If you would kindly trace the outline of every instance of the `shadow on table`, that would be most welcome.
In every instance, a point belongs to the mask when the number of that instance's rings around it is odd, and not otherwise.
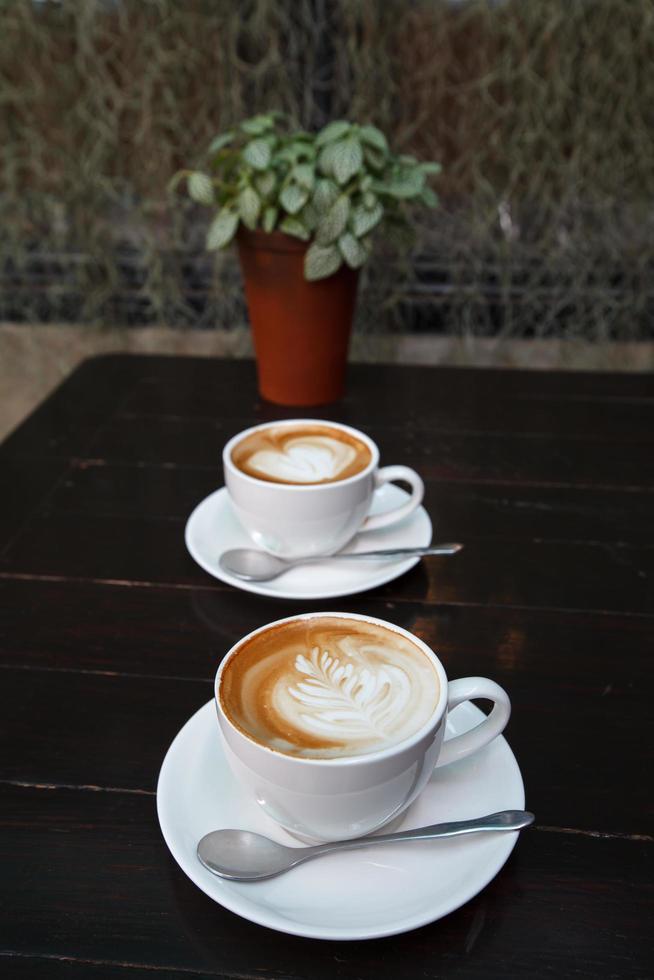
[[[193,590],[190,594],[192,611],[204,627],[221,638],[225,653],[240,638],[256,628],[279,619],[304,613],[334,611],[364,614],[384,619],[410,630],[416,617],[416,605],[428,595],[429,580],[425,569],[419,564],[395,582],[381,588],[360,594],[332,599],[287,600],[257,595],[236,590],[212,589]],[[402,598],[405,590],[407,599]]]

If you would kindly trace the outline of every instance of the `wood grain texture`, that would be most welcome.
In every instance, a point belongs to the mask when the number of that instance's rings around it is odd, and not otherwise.
[[[312,410],[310,414],[365,426],[376,423],[478,431],[553,433],[562,438],[576,434],[596,438],[614,435],[651,441],[654,386],[652,375],[404,367],[397,365],[350,365],[348,393],[341,403]],[[264,403],[258,398],[253,362],[215,359],[106,355],[87,360],[3,445],[4,455],[35,453],[39,455],[76,454],[86,446],[98,423],[118,412],[162,416],[199,417],[253,422],[299,415],[298,411]],[[380,395],[392,391],[392,398]]]
[[[654,549],[651,545],[519,538],[474,538],[470,533],[457,535],[455,527],[438,524],[438,537],[444,540],[464,539],[466,549],[452,558],[428,558],[402,577],[376,591],[389,600],[521,606],[652,614],[652,583],[654,579]],[[233,591],[194,564],[183,545],[184,521],[132,516],[128,518],[82,514],[33,517],[0,557],[0,573],[112,581],[206,587]],[[263,599],[262,608],[275,600]],[[221,546],[216,541],[216,562]]]
[[[143,376],[147,358],[127,358],[116,355],[101,355],[87,360],[26,419],[0,446],[0,455],[3,460],[15,457],[59,458],[83,452],[100,424],[118,409],[126,395]]]
[[[155,782],[164,753],[183,722],[211,696],[214,671],[229,646],[257,625],[307,610],[304,602],[267,600],[229,588],[198,569],[184,550],[183,527],[192,506],[222,483],[220,449],[229,436],[252,423],[304,414],[260,402],[252,362],[113,355],[88,361],[0,447],[0,836],[0,973],[11,978],[217,977],[298,980],[435,978],[648,978],[654,974],[649,925],[653,853],[651,689],[654,627],[654,376],[353,365],[345,400],[309,413],[361,426],[379,442],[384,462],[412,464],[426,477],[426,504],[440,539],[463,539],[466,550],[454,559],[424,561],[405,577],[369,593],[337,600],[341,610],[367,613],[407,627],[438,650],[450,677],[479,674],[492,677],[508,689],[515,709],[506,734],[521,767],[539,829],[526,832],[504,870],[478,897],[442,921],[401,937],[365,943],[322,943],[285,936],[241,920],[204,897],[177,868],[160,837],[154,806]],[[315,602],[311,608],[334,608],[334,602]]]
[[[311,410],[309,416],[339,419],[361,425],[376,421],[433,423],[459,419],[468,429],[472,418],[481,430],[489,432],[489,426],[507,431],[523,431],[527,420],[534,430],[555,431],[557,418],[565,424],[576,419],[579,426],[601,432],[612,425],[626,427],[635,421],[639,432],[645,431],[636,420],[640,411],[651,413],[654,396],[654,380],[651,374],[619,374],[454,368],[410,367],[395,365],[350,365],[347,394],[341,402]],[[285,417],[302,417],[298,411],[262,402],[256,394],[253,365],[247,362],[203,361],[196,359],[132,358],[143,365],[141,377],[123,403],[122,411],[134,414],[216,418],[255,415],[263,421]]]
[[[242,592],[201,588],[169,589],[164,587],[114,586],[101,583],[0,579],[0,665],[14,668],[52,670],[86,670],[157,677],[177,677],[210,680],[224,652],[255,626],[306,611],[304,603],[292,600],[262,601],[260,597]],[[384,618],[418,634],[444,658],[451,673],[506,670],[505,679],[523,674],[525,683],[553,675],[570,677],[601,693],[615,676],[627,678],[632,686],[650,670],[654,625],[650,617],[610,615],[531,609],[394,602],[371,592],[338,600],[339,610]],[[315,602],[317,610],[334,608],[334,599]]]
[[[357,423],[379,444],[382,464],[399,463],[415,467],[427,480],[553,485],[586,485],[652,488],[654,484],[654,466],[651,440],[628,441],[618,435],[606,436],[598,429],[594,438],[571,435],[566,427],[560,432],[533,433],[458,431],[397,421],[392,426],[375,421]],[[210,467],[221,473],[221,450],[227,439],[260,420],[252,416],[217,416],[209,418],[167,417],[149,416],[119,416],[100,428],[85,446],[85,457],[110,461]]]
[[[476,537],[518,537],[562,540],[654,543],[654,489],[638,490],[546,485],[518,486],[508,483],[453,482],[436,480],[426,483],[425,506],[436,524],[458,535],[472,534]],[[224,482],[220,466],[183,466],[159,464],[110,462],[105,460],[74,459],[53,491],[35,512],[39,516],[74,514],[124,518],[143,517],[185,520],[195,505]]]
[[[5,653],[0,674],[0,711],[8,738],[0,745],[0,779],[36,784],[93,785],[153,793],[162,756],[182,724],[213,695],[212,681],[219,662],[232,644],[252,627],[262,624],[243,603],[239,608],[215,594],[166,596],[167,610],[151,602],[151,590],[115,590],[113,607],[106,605],[106,589],[97,587],[98,604],[87,591],[84,619],[72,622],[60,613],[53,624],[41,629],[27,655]],[[654,816],[648,774],[654,766],[652,740],[642,742],[649,711],[649,695],[638,681],[649,670],[651,630],[630,621],[603,622],[590,631],[585,620],[520,613],[514,617],[486,610],[404,608],[383,608],[373,603],[355,610],[376,614],[413,631],[436,649],[450,677],[491,676],[509,691],[514,710],[506,735],[522,767],[530,805],[545,824],[599,832],[654,835]],[[88,644],[78,660],[75,652],[81,640]],[[616,659],[616,646],[629,653]],[[279,618],[288,606],[269,618]],[[22,633],[17,623],[13,635]]]
[[[129,795],[1,788],[3,841],[15,857],[0,880],[1,905],[6,910],[14,951],[35,955],[50,954],[85,959],[206,972],[228,977],[347,978],[378,975],[435,978],[453,975],[467,977],[597,976],[600,969],[620,978],[646,976],[650,957],[649,931],[644,914],[651,898],[651,848],[639,842],[610,840],[533,830],[523,833],[507,865],[483,893],[447,918],[409,934],[377,941],[323,943],[275,933],[239,918],[207,898],[183,875],[167,852],[155,820],[152,799]]]
[[[237,980],[234,975],[230,978],[224,973],[203,970],[171,969],[135,964],[123,961],[109,961],[84,959],[75,955],[58,956],[54,954],[33,955],[0,952],[0,969],[5,971],[4,975],[14,980],[69,980],[79,978],[86,980],[123,980],[127,977],[145,980],[189,980],[189,977],[196,978],[210,977],[214,980]]]
[[[20,532],[28,517],[42,508],[59,480],[67,471],[66,461],[20,460],[7,459],[0,466],[0,555]]]

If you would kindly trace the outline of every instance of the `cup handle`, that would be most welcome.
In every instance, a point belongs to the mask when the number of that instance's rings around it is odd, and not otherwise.
[[[424,483],[418,474],[411,468],[401,465],[382,467],[375,473],[375,490],[387,482],[402,481],[410,484],[412,490],[410,499],[403,504],[385,513],[366,517],[361,527],[361,531],[375,530],[392,524],[408,516],[421,504],[424,494]]]
[[[448,684],[448,712],[464,701],[479,698],[493,701],[494,705],[489,716],[472,730],[443,742],[436,766],[440,767],[467,757],[489,743],[503,731],[510,717],[511,707],[508,695],[498,684],[489,679],[481,677],[471,677],[454,680]]]

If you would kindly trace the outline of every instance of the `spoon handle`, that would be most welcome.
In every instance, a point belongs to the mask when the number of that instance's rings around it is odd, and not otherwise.
[[[534,814],[528,811],[514,810],[506,810],[473,819],[440,823],[410,830],[382,835],[374,835],[331,843],[317,845],[306,849],[312,852],[309,856],[313,857],[333,849],[351,849],[389,842],[443,838],[486,831],[516,831],[526,827],[534,822]]]
[[[339,553],[329,556],[330,559],[355,559],[392,558],[437,555],[452,555],[463,549],[463,545],[459,543],[444,543],[428,547],[409,547],[360,552]]]

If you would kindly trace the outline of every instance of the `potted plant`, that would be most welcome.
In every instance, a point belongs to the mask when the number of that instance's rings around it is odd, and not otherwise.
[[[371,125],[360,125],[343,120],[333,121],[316,134],[291,128],[282,113],[272,112],[255,116],[215,138],[209,147],[206,171],[181,170],[173,180],[184,179],[192,200],[217,210],[207,233],[207,248],[220,249],[237,240],[257,361],[260,394],[266,399],[284,405],[316,405],[335,400],[343,394],[346,362],[359,270],[370,255],[373,236],[388,225],[409,224],[406,208],[409,201],[435,207],[438,198],[427,185],[427,178],[441,169],[437,163],[420,163],[413,157],[393,154],[382,131]]]

